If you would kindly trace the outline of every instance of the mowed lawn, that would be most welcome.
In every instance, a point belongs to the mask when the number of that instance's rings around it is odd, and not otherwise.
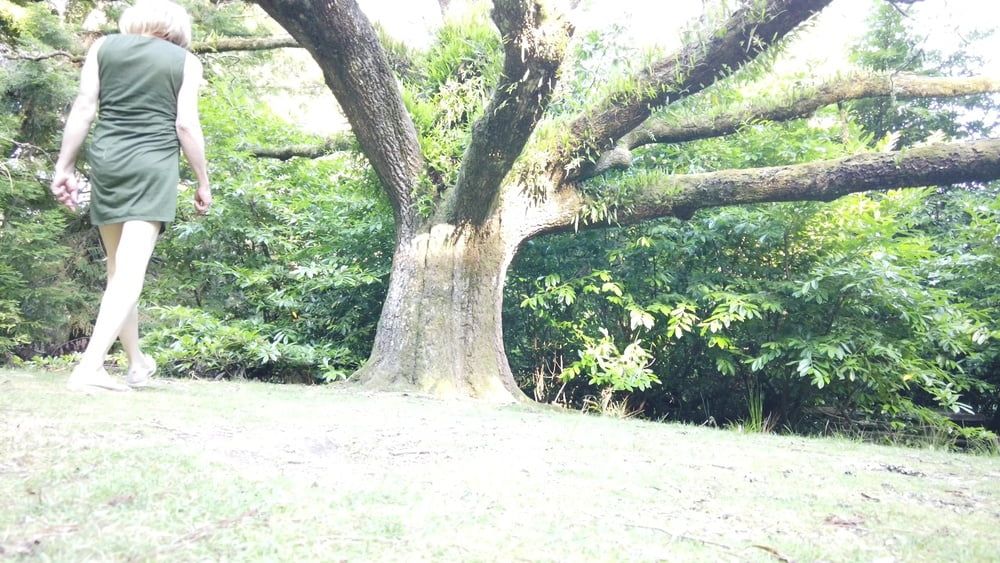
[[[869,445],[843,440],[748,434],[673,424],[613,419],[567,412],[365,392],[351,387],[301,387],[242,382],[166,381],[158,389],[124,394],[78,395],[63,389],[65,374],[0,370],[0,558],[31,560],[419,560],[922,561],[1000,561],[1000,458]]]

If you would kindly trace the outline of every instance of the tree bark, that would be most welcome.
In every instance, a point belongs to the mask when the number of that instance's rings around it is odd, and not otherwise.
[[[464,229],[442,224],[399,243],[395,251],[389,289],[383,308],[370,358],[355,377],[365,385],[380,389],[414,389],[440,396],[476,397],[494,402],[510,402],[527,400],[514,381],[506,358],[502,335],[501,315],[504,280],[516,245],[509,244],[492,226]]]
[[[659,180],[633,188],[632,196],[617,209],[616,223],[631,224],[651,219],[670,216],[688,218],[698,209],[721,206],[786,201],[830,201],[851,193],[918,186],[949,185],[979,181],[989,181],[1000,178],[1000,138],[974,141],[937,144],[886,153],[867,153],[844,158],[786,166],[730,170],[698,174],[662,175]],[[588,201],[576,194],[576,202],[562,204],[560,220],[552,221],[546,230],[555,231],[577,226],[576,221],[588,206]],[[580,227],[599,227],[603,225],[591,224]]]
[[[481,224],[493,209],[502,182],[523,150],[549,102],[557,80],[557,74],[573,28],[558,14],[552,14],[552,6],[543,6],[539,0],[494,0],[493,18],[502,35],[505,57],[503,74],[483,115],[474,125],[471,141],[464,155],[455,191],[452,221]]]

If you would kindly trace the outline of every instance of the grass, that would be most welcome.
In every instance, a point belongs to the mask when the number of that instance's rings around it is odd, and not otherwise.
[[[431,399],[400,394],[373,394],[350,388],[280,386],[242,382],[169,381],[161,389],[118,395],[79,396],[63,389],[64,374],[0,370],[0,557],[30,560],[400,560],[652,560],[1000,561],[1000,458],[876,446],[849,441],[739,433],[676,425]]]

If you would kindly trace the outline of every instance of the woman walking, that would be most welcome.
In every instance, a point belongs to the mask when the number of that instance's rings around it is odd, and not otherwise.
[[[198,178],[195,203],[198,213],[206,212],[212,200],[197,102],[203,66],[187,49],[191,40],[191,20],[185,9],[167,0],[140,0],[124,12],[118,24],[122,33],[102,38],[91,46],[82,70],[80,90],[69,114],[51,188],[56,198],[74,210],[77,204],[79,187],[75,172],[76,159],[96,114],[98,120],[87,157],[91,170],[90,218],[98,228],[107,254],[107,284],[88,346],[69,379],[68,388],[83,391],[97,389],[121,391],[146,384],[157,366],[139,347],[137,305],[149,260],[159,233],[175,218],[180,147]],[[125,385],[111,377],[104,369],[104,360],[116,338],[120,340],[129,362]]]

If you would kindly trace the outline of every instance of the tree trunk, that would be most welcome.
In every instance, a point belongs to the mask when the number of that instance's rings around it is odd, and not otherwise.
[[[477,397],[494,402],[513,402],[527,399],[515,383],[506,358],[502,336],[501,309],[505,276],[516,246],[508,243],[490,226],[459,229],[449,224],[440,224],[411,237],[403,237],[395,250],[388,294],[384,303],[371,356],[357,376],[364,385],[380,389],[414,389],[439,396]]]

